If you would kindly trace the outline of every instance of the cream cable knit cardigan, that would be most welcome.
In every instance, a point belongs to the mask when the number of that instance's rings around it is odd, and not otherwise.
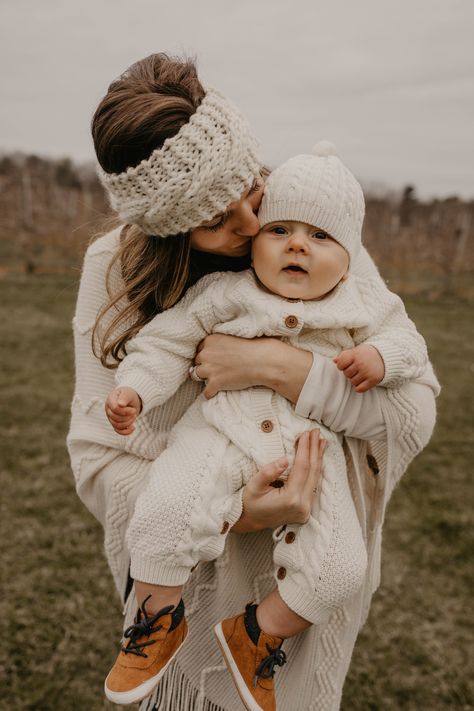
[[[357,634],[366,617],[372,595],[379,583],[381,530],[385,508],[394,487],[413,457],[428,443],[435,421],[434,399],[440,388],[429,366],[421,378],[400,388],[378,388],[360,396],[325,356],[314,356],[314,364],[295,409],[301,416],[314,418],[335,430],[345,432],[345,449],[351,488],[368,549],[369,563],[366,581],[351,603],[333,614],[326,625],[314,627],[285,645],[290,661],[277,675],[277,694],[280,709],[333,711],[339,707],[343,684]],[[106,302],[105,273],[118,245],[118,229],[95,242],[86,253],[74,322],[76,380],[68,445],[79,497],[104,526],[106,555],[119,593],[123,597],[128,576],[129,557],[124,543],[126,528],[137,496],[153,462],[166,445],[167,433],[200,393],[200,385],[187,379],[173,398],[139,418],[134,434],[126,438],[115,434],[106,419],[103,404],[114,383],[114,373],[103,368],[91,352],[91,331],[99,308]],[[189,640],[152,699],[141,706],[152,709],[154,702],[160,710],[240,711],[241,705],[210,635],[214,621],[239,611],[251,599],[260,600],[274,585],[271,551],[274,544],[268,531],[256,534],[230,535],[224,554],[217,562],[199,565],[186,587],[186,608],[191,630]],[[384,343],[377,343],[386,363],[388,374],[400,372],[396,357],[397,337],[391,340],[388,333]],[[378,437],[385,432],[384,439],[371,443],[380,471],[376,477],[366,468],[367,443],[358,438]],[[378,273],[364,250],[354,266],[354,273],[372,278]],[[126,607],[126,624],[134,612],[135,602],[132,594]],[[121,285],[120,267],[114,265],[112,288]],[[379,412],[381,421],[372,415]]]

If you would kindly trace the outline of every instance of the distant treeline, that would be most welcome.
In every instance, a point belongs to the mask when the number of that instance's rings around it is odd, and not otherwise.
[[[70,159],[52,160],[24,154],[13,154],[0,156],[0,271],[57,272],[80,268],[84,248],[94,236],[107,228],[113,218],[93,166],[89,165],[76,166]],[[415,187],[407,186],[401,195],[372,196],[366,194],[367,205],[363,239],[383,274],[393,289],[402,293],[457,294],[463,296],[474,296],[474,240],[474,201],[465,201],[455,197],[427,202],[417,200]]]

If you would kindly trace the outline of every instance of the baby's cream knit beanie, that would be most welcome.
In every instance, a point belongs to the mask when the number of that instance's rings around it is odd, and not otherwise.
[[[257,151],[257,143],[244,117],[219,91],[209,88],[200,105],[175,136],[166,139],[162,147],[153,151],[149,158],[119,174],[109,174],[98,168],[99,177],[107,192],[112,207],[124,222],[137,225],[148,235],[166,236],[187,232],[223,212],[229,204],[239,199],[246,188],[250,187],[261,166]]]
[[[363,193],[359,183],[338,157],[334,145],[326,141],[320,141],[314,148],[312,154],[299,155],[290,159],[274,170],[267,179],[264,195],[258,215],[261,226],[279,220],[303,222],[321,228],[342,245],[353,259],[361,245],[361,232],[365,209]]]

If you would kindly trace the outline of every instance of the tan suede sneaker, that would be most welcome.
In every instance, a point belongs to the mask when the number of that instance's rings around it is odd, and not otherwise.
[[[148,615],[145,605],[146,599],[138,611],[134,623],[124,633],[125,643],[105,681],[104,687],[106,697],[115,704],[126,705],[139,702],[151,694],[156,687],[187,636],[187,625],[184,615],[184,605],[181,611],[182,602],[176,608],[173,615],[173,606],[165,607],[153,615]]]
[[[256,643],[250,637],[246,627],[245,621],[251,605],[247,605],[246,612],[234,617],[225,620],[215,626],[214,631],[225,661],[245,707],[249,711],[276,711],[276,705],[274,685],[274,678],[275,666],[282,666],[286,661],[285,653],[280,648],[283,641],[280,637],[272,637],[259,630],[253,633],[254,639],[258,639]]]

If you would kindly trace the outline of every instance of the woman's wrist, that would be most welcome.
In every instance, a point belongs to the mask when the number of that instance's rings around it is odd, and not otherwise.
[[[234,525],[231,530],[235,533],[246,533],[255,532],[261,530],[261,527],[257,526],[254,520],[249,516],[244,508],[239,519]]]
[[[265,386],[273,390],[295,404],[305,383],[313,362],[313,356],[311,352],[294,347],[277,339],[261,339],[263,354],[254,364],[254,377],[255,385]]]

